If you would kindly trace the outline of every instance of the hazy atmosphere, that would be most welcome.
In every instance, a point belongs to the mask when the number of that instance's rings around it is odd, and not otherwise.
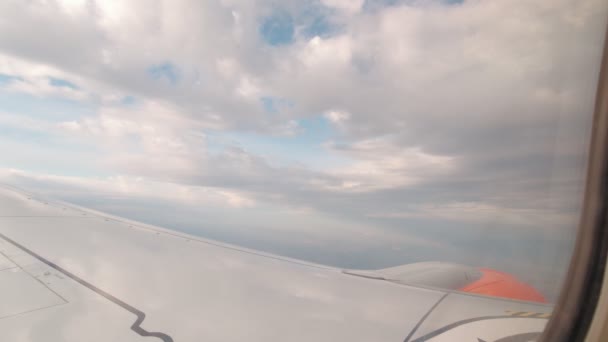
[[[536,286],[551,299],[555,298],[571,252],[582,190],[586,149],[606,23],[602,0],[402,1],[398,0],[178,1],[15,1],[0,1],[0,179],[1,183],[136,220],[252,248],[329,265],[350,268],[380,268],[420,261],[450,261],[505,270]]]

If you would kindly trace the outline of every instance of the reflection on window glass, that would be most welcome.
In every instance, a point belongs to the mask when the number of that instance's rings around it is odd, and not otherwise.
[[[586,155],[607,16],[607,4],[599,0],[454,0],[411,1],[390,0],[186,1],[135,2],[109,1],[4,2],[0,3],[0,177],[0,182],[111,214],[242,247],[342,269],[351,281],[381,281],[456,294],[445,297],[418,328],[400,330],[411,341],[455,341],[470,329],[484,332],[474,338],[491,341],[510,334],[524,341],[539,336],[559,294],[573,248],[584,183]],[[402,318],[415,325],[425,312]],[[488,323],[478,317],[505,316]]]

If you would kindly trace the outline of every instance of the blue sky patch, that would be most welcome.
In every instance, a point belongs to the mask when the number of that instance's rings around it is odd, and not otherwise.
[[[281,111],[281,109],[290,108],[294,106],[293,102],[287,99],[268,96],[263,96],[265,97],[260,97],[260,101],[262,106],[267,113],[271,114],[275,114]]]
[[[271,45],[275,46],[286,45],[292,43],[294,38],[294,21],[292,15],[288,12],[284,10],[275,10],[270,16],[263,18],[259,31],[264,41]]]
[[[153,79],[158,80],[164,79],[168,80],[171,84],[175,85],[178,81],[180,77],[179,76],[179,71],[176,66],[169,62],[165,62],[160,64],[154,65],[148,68],[147,71],[148,73]]]
[[[78,87],[73,83],[66,80],[52,77],[49,77],[49,84],[55,87],[66,87],[72,89],[78,89]]]
[[[268,16],[263,19],[260,28],[260,34],[265,42],[271,45],[276,46],[291,44],[298,37],[309,39],[316,36],[327,37],[338,31],[338,27],[330,19],[333,14],[335,14],[335,10],[329,8],[317,3],[309,5],[303,10],[292,15],[288,11],[281,9],[277,9]]]
[[[0,73],[0,85],[5,85],[11,83],[12,81],[21,79],[20,77],[11,75],[5,74]]]
[[[308,39],[316,36],[325,37],[329,36],[337,31],[337,28],[335,24],[331,22],[330,17],[335,11],[324,6],[312,6],[298,15],[297,24],[299,28],[299,34]]]
[[[276,113],[277,111],[276,105],[275,104],[275,100],[271,97],[261,97],[260,100],[265,111],[269,113]]]
[[[297,120],[298,125],[301,129],[300,133],[294,138],[302,143],[322,143],[326,141],[331,138],[333,129],[331,124],[326,117],[322,116],[317,116],[309,118],[304,118]]]
[[[54,121],[58,122],[63,121],[76,120],[86,116],[91,116],[95,114],[97,108],[91,104],[62,98],[40,98],[29,94],[19,93],[12,93],[0,91],[0,111],[19,114],[48,121]]]
[[[302,31],[303,35],[307,38],[311,38],[317,36],[323,37],[327,37],[332,31],[333,33],[333,28],[328,21],[326,17],[322,16],[318,16],[311,21],[309,25],[304,27]]]
[[[133,105],[137,103],[137,99],[135,97],[128,95],[130,96],[126,96],[121,99],[121,104],[126,105],[124,106],[129,106]]]

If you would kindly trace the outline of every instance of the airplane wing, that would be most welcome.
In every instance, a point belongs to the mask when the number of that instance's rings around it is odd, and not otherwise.
[[[377,271],[343,270],[242,248],[120,218],[56,201],[50,201],[10,187],[0,187],[0,330],[3,341],[88,341],[240,341],[508,341],[531,341],[540,334],[551,312],[551,306],[538,303],[501,299],[448,289],[461,287],[480,277],[474,269],[446,264],[448,271],[440,271],[444,265],[432,264],[408,266]],[[450,272],[462,275],[466,279],[444,281],[440,279]],[[452,284],[445,289],[437,288],[437,282]]]

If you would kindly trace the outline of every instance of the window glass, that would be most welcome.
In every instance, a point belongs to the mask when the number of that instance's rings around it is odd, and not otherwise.
[[[584,184],[585,165],[608,8],[601,0],[431,0],[185,1],[3,1],[0,9],[0,181],[53,198],[200,237],[345,270],[354,277],[453,291],[408,338],[412,340],[452,340],[481,325],[491,334],[476,338],[493,340],[509,334],[501,329],[514,323],[476,321],[477,317],[498,316],[548,318],[559,293],[573,249]],[[523,338],[535,338],[547,320],[518,321]],[[436,332],[452,323],[450,335]],[[472,319],[469,326],[453,324]],[[418,323],[421,314],[407,319]]]

